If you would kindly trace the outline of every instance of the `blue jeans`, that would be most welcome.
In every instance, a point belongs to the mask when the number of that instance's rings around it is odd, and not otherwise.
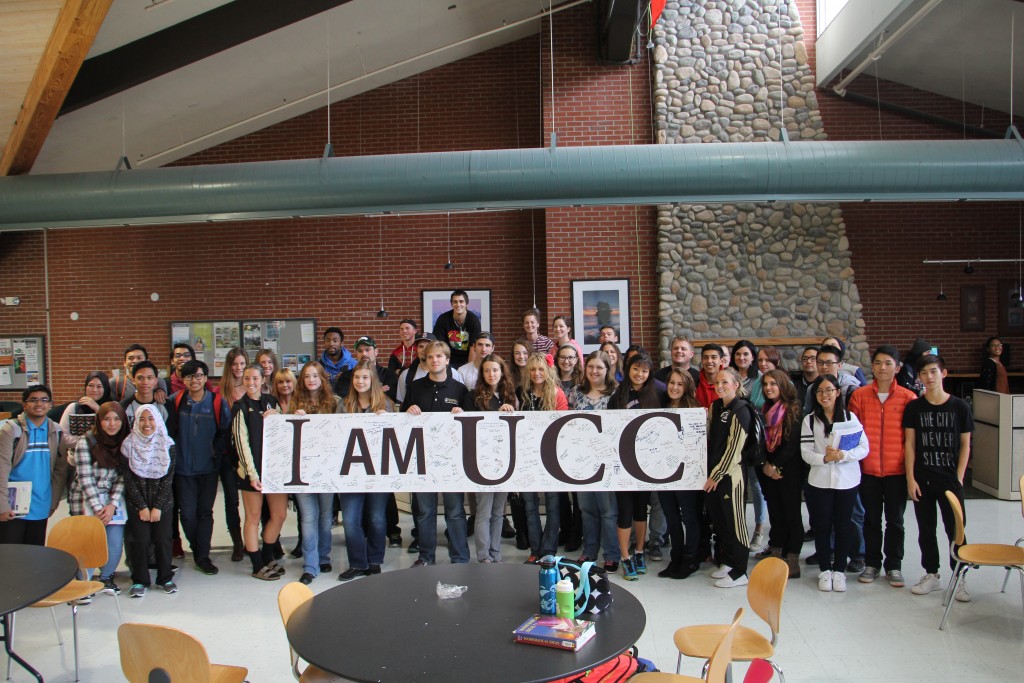
[[[508,494],[504,492],[481,492],[475,494],[476,506],[476,518],[474,528],[474,540],[477,560],[482,562],[488,559],[494,562],[501,562],[501,534],[505,504]]]
[[[332,539],[331,530],[333,519],[333,503],[335,493],[300,493],[295,495],[299,510],[300,524],[302,536],[303,571],[318,577],[320,565],[330,563]]]
[[[558,492],[545,492],[546,521],[542,529],[539,512],[539,493],[522,493],[527,519],[527,534],[532,554],[540,557],[557,554],[560,522],[560,505]]]
[[[107,562],[99,571],[99,576],[101,580],[106,580],[112,576],[120,562],[122,555],[125,524],[111,524],[104,527],[106,535],[108,556]],[[87,579],[93,574],[90,568],[85,574]]]
[[[763,524],[767,519],[767,505],[754,467],[746,467],[744,473],[745,482],[751,492],[751,499],[754,515],[755,526]]]
[[[386,542],[386,508],[390,494],[384,493],[339,493],[347,556],[350,568],[365,570],[371,565],[381,566],[384,558]],[[366,522],[364,529],[364,517]]]
[[[444,512],[448,537],[449,557],[452,564],[469,562],[469,554],[466,517],[464,507],[464,493],[443,493]],[[416,493],[415,497],[418,504],[418,512],[416,516],[416,525],[418,530],[419,558],[430,564],[434,564],[437,541],[437,493]]]
[[[651,492],[649,519],[648,520],[648,531],[649,539],[645,545],[650,546],[659,547],[663,545],[663,540],[665,535],[668,531],[667,520],[667,516],[662,508],[658,492]]]
[[[599,551],[603,549],[605,561],[619,562],[620,554],[617,537],[617,503],[613,493],[598,491],[579,491],[578,498],[582,513],[583,533],[583,555],[597,559]]]

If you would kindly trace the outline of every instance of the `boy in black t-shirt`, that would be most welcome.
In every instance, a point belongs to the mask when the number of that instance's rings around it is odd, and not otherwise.
[[[943,391],[943,380],[947,374],[941,356],[924,355],[919,362],[918,374],[926,389],[924,396],[908,403],[903,416],[905,458],[908,492],[913,502],[919,529],[919,545],[926,574],[910,591],[918,596],[942,589],[939,573],[940,559],[936,536],[936,505],[941,513],[947,538],[952,542],[955,536],[955,523],[952,509],[945,497],[945,491],[953,491],[963,507],[963,482],[970,454],[970,440],[974,427],[971,409],[964,401]],[[954,598],[962,602],[971,601],[965,581],[961,581]],[[951,569],[956,565],[950,558]]]

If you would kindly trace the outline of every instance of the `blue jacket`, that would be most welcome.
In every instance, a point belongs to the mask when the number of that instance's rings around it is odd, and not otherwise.
[[[168,415],[168,431],[176,444],[175,474],[186,476],[196,476],[219,471],[221,459],[226,451],[230,429],[230,413],[226,401],[220,400],[220,419],[215,421],[214,414],[215,393],[207,391],[199,403],[194,403],[185,392],[177,392],[167,401]]]

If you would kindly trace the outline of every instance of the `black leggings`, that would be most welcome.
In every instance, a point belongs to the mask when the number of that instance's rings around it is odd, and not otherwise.
[[[618,507],[617,520],[617,527],[621,529],[631,529],[633,522],[646,522],[648,513],[648,505],[650,501],[650,491],[615,492]]]

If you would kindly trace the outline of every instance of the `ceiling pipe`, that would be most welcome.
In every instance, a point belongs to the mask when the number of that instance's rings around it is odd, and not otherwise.
[[[542,148],[347,157],[0,178],[0,231],[66,227],[184,223],[279,218],[541,208],[563,206],[640,205],[774,201],[1024,201],[1024,143],[1015,136],[1003,140],[696,144]]]
[[[906,33],[918,24],[928,14],[940,4],[943,0],[929,0],[927,3],[883,41],[872,51],[848,74],[838,83],[833,88],[835,93],[844,97],[846,93],[846,88],[865,70],[876,61],[894,44]]]

